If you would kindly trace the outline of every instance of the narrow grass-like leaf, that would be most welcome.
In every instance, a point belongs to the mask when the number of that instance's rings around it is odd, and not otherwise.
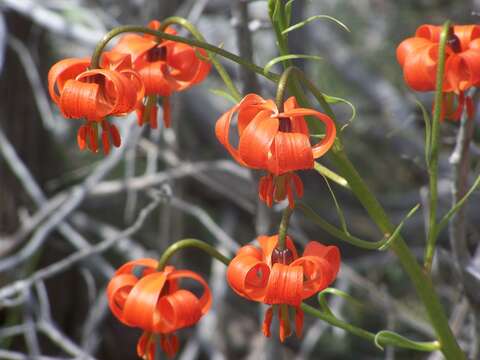
[[[291,22],[292,8],[294,0],[290,0],[285,4],[286,22],[286,26],[289,26]],[[283,31],[282,34],[283,36],[285,33],[285,31]]]
[[[350,32],[350,29],[343,23],[337,19],[331,16],[325,15],[317,15],[309,17],[305,20],[298,23],[294,25],[290,26],[284,30],[283,30],[282,34],[286,34],[290,32],[298,29],[310,23],[311,22],[318,20],[323,19],[331,20],[332,21],[338,25],[343,29],[348,32]]]
[[[374,342],[379,349],[384,350],[382,345],[380,344],[381,342],[385,343],[386,342],[390,345],[419,351],[423,351],[430,352],[440,349],[440,345],[438,341],[428,342],[420,342],[411,340],[400,335],[394,332],[386,330],[382,330],[375,335]]]
[[[234,104],[237,104],[237,101],[231,94],[224,90],[220,89],[209,89],[209,92],[215,95],[225,98],[230,101]]]
[[[354,298],[349,294],[341,290],[334,288],[329,287],[321,291],[317,294],[317,298],[319,303],[323,302],[326,303],[326,296],[329,294],[342,297],[355,306],[364,307],[365,305],[361,303],[361,302]]]
[[[392,234],[386,234],[387,237],[381,240],[375,242],[363,240],[347,233],[333,225],[324,219],[304,203],[298,201],[297,208],[303,211],[308,218],[319,226],[325,231],[331,235],[350,244],[364,249],[384,251],[388,249],[398,237],[399,234],[404,225],[405,221],[409,219],[418,209],[420,205],[418,204],[411,210],[395,229]]]
[[[478,187],[480,184],[480,174],[476,179],[474,183],[465,195],[443,216],[441,220],[436,227],[435,232],[436,230],[436,236],[438,236],[442,229],[447,225],[450,220],[460,209],[465,203],[472,194]]]
[[[330,193],[334,202],[335,207],[340,220],[341,225],[342,229],[345,233],[350,235],[347,225],[343,210],[341,208],[333,190],[330,185],[329,181],[325,175],[321,174],[324,179]]]
[[[356,116],[356,109],[354,105],[352,103],[345,99],[338,97],[331,96],[324,94],[323,95],[325,99],[328,104],[333,104],[342,103],[347,105],[351,108],[352,112],[352,116],[348,119],[346,124],[342,125],[340,131],[342,131],[352,123]]]
[[[298,59],[306,59],[319,61],[323,59],[320,56],[303,54],[286,54],[288,55],[283,55],[275,58],[271,60],[265,65],[264,69],[264,73],[268,73],[271,68],[272,67],[276,64],[283,61],[287,60]]]
[[[416,104],[420,107],[422,113],[422,117],[424,121],[425,125],[425,159],[427,166],[428,166],[430,162],[431,142],[431,129],[432,127],[430,118],[427,111],[423,105],[419,100],[415,100]]]
[[[343,187],[350,189],[349,185],[346,179],[336,173],[318,162],[314,162],[314,168],[317,172]],[[316,137],[318,136],[313,136]]]

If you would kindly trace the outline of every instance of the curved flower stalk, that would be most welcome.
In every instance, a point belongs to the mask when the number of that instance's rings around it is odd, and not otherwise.
[[[105,118],[112,116],[124,115],[134,110],[139,100],[143,97],[144,88],[139,74],[130,68],[131,63],[130,56],[105,53],[102,58],[102,68],[89,70],[90,60],[86,59],[71,58],[62,60],[53,65],[48,74],[48,84],[50,96],[60,109],[64,117],[75,119],[85,118],[86,123],[80,127],[77,133],[78,146],[82,150],[88,147],[93,152],[98,152],[98,132],[100,126],[102,130],[101,137],[104,152],[108,153],[112,144],[116,147],[120,147],[121,141],[119,132],[115,125],[109,123]]]
[[[196,324],[209,309],[212,301],[211,293],[207,284],[198,274],[187,270],[177,270],[172,266],[167,266],[162,271],[157,270],[158,262],[152,259],[139,259],[125,264],[117,270],[107,287],[107,294],[110,308],[113,314],[123,323],[128,326],[142,328],[144,332],[137,345],[137,352],[140,357],[149,360],[153,360],[156,348],[156,338],[159,338],[162,349],[170,358],[179,350],[179,341],[174,332],[180,329]],[[180,288],[178,281],[185,278],[196,280],[203,288],[203,295],[199,297],[187,290]]]
[[[472,87],[478,86],[480,79],[480,25],[459,25],[450,27],[448,37],[445,56],[445,68],[443,85],[442,116],[453,120],[458,121],[465,107],[469,118],[472,119],[474,110],[471,97],[465,96],[465,91]],[[436,76],[438,61],[440,34],[443,26],[425,25],[418,27],[414,36],[403,41],[397,48],[397,58],[403,70],[406,83],[415,91],[434,91],[436,86]],[[455,95],[457,99],[457,105],[454,109],[453,102]]]
[[[290,207],[294,207],[293,188],[299,198],[303,195],[303,185],[299,177],[293,172],[297,170],[312,169],[314,166],[314,159],[318,158],[325,154],[332,146],[336,136],[336,128],[334,122],[329,116],[311,109],[299,108],[295,98],[291,97],[283,103],[284,111],[280,112],[273,100],[266,100],[255,94],[248,94],[240,102],[225,113],[218,119],[215,129],[217,137],[236,161],[248,168],[267,170],[268,174],[261,179],[259,189],[260,198],[271,207],[273,200],[280,201],[288,197]],[[325,125],[325,135],[319,143],[312,145],[310,141],[310,135],[304,116],[312,116]],[[235,115],[237,115],[238,149],[230,143],[230,126]]]
[[[280,321],[280,339],[282,343],[291,333],[288,315],[288,306],[295,308],[295,332],[300,338],[303,327],[303,312],[300,307],[302,301],[310,297],[329,286],[334,281],[340,266],[340,252],[336,246],[326,246],[314,241],[309,242],[305,248],[303,256],[299,257],[295,247],[290,237],[286,237],[285,248],[281,249],[278,246],[278,235],[269,237],[265,236],[259,236],[260,249],[254,246],[248,245],[241,248],[228,266],[227,273],[228,283],[237,294],[247,299],[273,305],[266,311],[263,327],[264,336],[271,336],[270,327],[274,311],[278,310]]]
[[[139,125],[143,125],[144,121],[149,118],[151,128],[157,128],[157,98],[162,96],[162,101],[164,113],[164,125],[169,128],[171,122],[169,97],[175,92],[183,91],[204,80],[211,69],[211,63],[198,57],[206,57],[207,53],[202,49],[198,49],[183,43],[167,40],[160,40],[153,35],[145,34],[141,35],[135,34],[126,34],[118,42],[111,51],[131,55],[133,69],[139,73],[145,86],[146,100],[137,104],[137,110]],[[148,28],[155,30],[160,29],[160,21],[153,20],[148,24]],[[171,28],[166,28],[165,33],[175,35],[176,31]]]

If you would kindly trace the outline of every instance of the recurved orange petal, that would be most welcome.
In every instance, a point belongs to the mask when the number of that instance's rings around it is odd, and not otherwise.
[[[303,284],[303,268],[299,266],[286,265],[278,263],[274,263],[272,267],[268,281],[267,288],[263,302],[267,304],[286,304],[295,306],[299,306],[302,300]]]
[[[99,85],[95,83],[87,83],[76,80],[68,80],[65,84],[62,90],[62,94],[60,98],[59,107],[64,117],[69,118],[80,118],[84,117],[92,121],[97,121],[109,114],[113,107],[111,104],[103,103],[103,107],[99,105]]]
[[[271,112],[268,110],[262,110],[257,114],[243,131],[242,135],[239,140],[238,150],[241,158],[249,167],[266,169],[270,151],[270,148],[275,137],[278,132],[279,124],[279,120],[275,117],[271,117]]]
[[[142,65],[138,67],[138,71],[142,78],[145,88],[145,95],[151,95],[170,96],[179,86],[177,82],[172,78],[164,75],[167,71],[167,65],[165,61],[159,60],[160,61],[142,63]]]
[[[268,171],[276,175],[280,175],[292,171],[313,168],[313,154],[310,143],[309,138],[305,135],[301,133],[281,132],[280,130],[276,135],[271,148],[271,155],[268,159],[267,164]]]
[[[231,261],[227,269],[227,280],[232,289],[241,296],[254,301],[262,301],[265,293],[265,287],[267,283],[270,272],[268,265],[258,259],[258,253],[250,253],[252,248],[248,248],[245,252],[238,255]]]
[[[136,284],[131,291],[125,302],[123,314],[125,321],[136,326],[149,331],[154,331],[158,320],[161,316],[158,309],[158,302],[167,278],[165,272],[156,272],[142,277]]]
[[[415,35],[417,37],[424,38],[437,43],[439,42],[440,34],[442,30],[441,26],[427,24],[423,24],[417,28]]]
[[[278,115],[279,117],[284,116],[288,117],[307,116],[312,116],[316,118],[320,121],[325,125],[325,135],[323,139],[318,143],[312,147],[313,154],[313,158],[315,159],[323,155],[330,149],[334,142],[336,137],[336,129],[334,121],[328,116],[315,110],[302,108],[298,108]]]
[[[432,41],[426,38],[415,37],[411,37],[406,39],[401,42],[397,48],[396,52],[397,60],[402,68],[405,66],[406,59],[416,54],[426,48],[429,48],[433,43]]]
[[[291,119],[292,132],[297,133],[306,134],[304,135],[309,136],[309,133],[308,126],[303,116],[292,116]],[[288,98],[284,103],[284,112],[289,112],[295,109],[299,108],[299,106],[297,102],[295,97],[291,96],[293,97]]]
[[[462,52],[468,50],[472,41],[480,38],[480,26],[476,25],[454,25],[454,33],[460,41],[461,47]]]
[[[142,57],[150,50],[157,46],[157,42],[154,39],[135,34],[128,34],[121,37],[119,41],[112,49],[113,52],[116,52],[131,55],[132,61],[135,65],[138,59]]]
[[[187,270],[176,270],[171,272],[168,276],[168,281],[176,281],[185,278],[192,279],[200,283],[203,287],[203,293],[199,300],[200,311],[203,316],[209,309],[211,305],[212,301],[211,292],[209,287],[205,280],[199,275],[194,272]]]
[[[413,90],[420,91],[431,91],[435,90],[436,78],[436,73],[438,58],[438,44],[431,44],[408,57],[405,61],[403,69],[404,73],[404,78],[406,82]]]
[[[162,333],[169,333],[179,329],[191,326],[198,322],[202,314],[202,308],[199,300],[194,294],[187,290],[181,289],[160,298],[158,305],[158,317],[154,326],[154,331]]]
[[[50,95],[53,101],[58,105],[60,101],[60,97],[64,87],[67,81],[74,79],[81,73],[87,70],[87,69],[90,64],[90,59],[85,58],[81,59],[75,58],[68,58],[60,61],[53,65],[49,71],[48,76],[48,87]]]

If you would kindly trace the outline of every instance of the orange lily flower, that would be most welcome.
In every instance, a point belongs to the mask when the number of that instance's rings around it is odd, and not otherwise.
[[[87,123],[79,128],[77,135],[78,146],[82,150],[88,147],[93,153],[98,151],[98,130],[100,126],[102,130],[101,137],[104,151],[107,155],[110,149],[110,142],[117,148],[122,143],[119,132],[115,125],[109,123],[104,119],[108,116],[124,115],[134,110],[137,103],[143,96],[144,91],[140,76],[134,71],[130,69],[130,57],[124,56],[119,57],[113,54],[105,53],[102,62],[103,68],[99,69],[88,70],[90,59],[80,59],[72,58],[62,60],[53,65],[48,74],[49,92],[52,99],[59,107],[64,117],[78,119],[84,117]]]
[[[295,310],[296,335],[300,338],[303,327],[303,312],[300,308],[301,302],[329,286],[334,280],[338,272],[340,264],[340,252],[336,246],[325,246],[313,240],[306,245],[303,256],[299,257],[291,238],[287,236],[285,250],[277,249],[278,235],[270,236],[259,236],[260,249],[251,245],[242,247],[230,263],[227,270],[227,280],[232,289],[239,295],[247,299],[272,305],[266,313],[263,325],[263,332],[265,336],[270,337],[270,326],[275,308],[278,308],[280,321],[280,339],[282,343],[291,332],[288,316],[288,307],[292,306]]]
[[[444,115],[454,120],[458,120],[466,105],[469,118],[473,118],[474,112],[472,99],[464,95],[465,91],[474,86],[478,86],[480,79],[480,25],[459,25],[450,27],[449,39],[447,40],[445,70],[443,85],[444,98],[442,106]],[[436,84],[436,71],[438,62],[439,40],[442,26],[422,25],[416,31],[415,36],[405,40],[397,47],[397,59],[403,70],[405,82],[414,90],[419,91],[434,91]],[[453,111],[453,94],[457,95],[457,108]]]
[[[211,63],[198,58],[197,53],[206,58],[207,54],[203,49],[197,49],[186,44],[166,40],[160,41],[151,35],[126,34],[111,51],[132,55],[133,69],[139,72],[145,86],[145,96],[153,96],[154,104],[157,102],[157,96],[161,96],[163,105],[165,126],[169,127],[171,122],[169,96],[174,92],[182,91],[204,80],[211,68]],[[151,128],[157,128],[157,106],[153,105],[148,116]],[[146,107],[141,101],[137,106],[137,110],[139,125],[143,125],[143,118]],[[154,20],[149,23],[148,27],[155,29],[160,28],[160,22]],[[175,35],[176,31],[168,27],[164,32]]]
[[[325,154],[333,145],[336,135],[336,128],[332,119],[326,115],[311,109],[299,108],[295,98],[291,97],[284,102],[284,111],[280,113],[273,100],[266,100],[255,94],[248,94],[237,104],[219,118],[215,128],[217,138],[233,157],[238,162],[243,166],[255,169],[264,169],[270,173],[260,181],[259,193],[261,199],[271,206],[273,199],[280,201],[288,197],[290,206],[293,207],[293,188],[301,198],[303,192],[303,185],[299,177],[293,171],[313,168],[315,159]],[[312,145],[309,138],[310,134],[304,116],[313,116],[325,125],[325,136],[319,143]],[[234,116],[237,115],[237,125],[239,140],[237,149],[230,142],[230,126]]]
[[[171,357],[178,351],[179,341],[174,332],[180,329],[194,325],[210,308],[212,300],[208,284],[196,273],[186,270],[177,270],[172,266],[168,266],[162,271],[157,270],[158,262],[152,259],[139,259],[125,264],[117,270],[107,287],[107,295],[111,311],[120,321],[128,326],[142,328],[144,332],[137,345],[137,352],[139,356],[147,360],[153,360],[156,346],[155,338],[160,337],[160,345],[166,354]],[[203,295],[199,298],[191,292],[179,287],[179,280],[184,278],[193,279],[203,286]]]

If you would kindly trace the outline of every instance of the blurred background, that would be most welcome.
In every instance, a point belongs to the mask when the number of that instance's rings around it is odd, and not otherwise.
[[[128,260],[144,257],[157,257],[170,243],[189,236],[205,240],[232,256],[238,247],[254,240],[257,235],[277,233],[281,208],[268,209],[256,198],[259,174],[237,166],[214,136],[214,123],[232,104],[214,91],[224,87],[215,71],[200,86],[172,96],[173,128],[153,130],[134,126],[134,116],[115,120],[126,140],[120,150],[107,157],[77,150],[76,133],[81,121],[64,119],[50,99],[46,88],[48,69],[61,58],[90,56],[95,45],[110,28],[126,24],[139,24],[173,15],[185,17],[197,26],[208,42],[250,59],[262,66],[277,55],[274,37],[268,19],[266,1],[224,0],[0,0],[0,359],[134,359],[140,331],[122,325],[109,313],[104,288],[116,268]],[[416,203],[424,204],[428,179],[424,162],[423,123],[417,99],[431,109],[432,95],[413,93],[403,82],[401,70],[395,58],[396,46],[422,23],[441,24],[447,17],[457,23],[479,23],[480,1],[426,0],[327,0],[305,1],[294,1],[294,23],[316,14],[332,15],[351,28],[348,33],[329,20],[320,20],[290,34],[291,52],[322,56],[321,62],[295,61],[326,94],[346,98],[356,106],[357,116],[343,132],[347,153],[397,224]],[[181,347],[177,359],[440,359],[439,355],[387,348],[383,352],[369,342],[307,317],[303,338],[291,337],[281,346],[275,321],[271,340],[261,335],[264,308],[236,296],[225,284],[225,267],[195,250],[185,250],[173,259],[175,265],[199,272],[208,280],[214,294],[214,306],[196,327],[180,331]],[[341,272],[334,286],[356,297],[364,306],[355,305],[342,298],[330,297],[330,306],[338,316],[373,332],[388,329],[417,340],[431,340],[434,333],[404,271],[390,252],[366,252],[334,240],[297,212],[293,216],[290,234],[300,244],[312,239],[341,246],[343,260]],[[479,302],[464,293],[465,284],[455,274],[446,230],[440,237],[433,276],[460,342],[474,359],[478,359]],[[356,200],[345,190],[331,183],[352,234],[375,242],[382,236]],[[301,173],[306,192],[305,201],[331,222],[340,224],[334,203],[325,181],[312,171]],[[445,213],[450,203],[451,171],[447,157],[453,150],[458,124],[442,123],[442,152],[440,167],[440,211]],[[244,93],[257,92],[266,98],[275,96],[273,84],[244,71],[228,60],[221,60]],[[406,223],[403,234],[412,250],[421,258],[425,241],[424,212],[420,211]],[[467,234],[468,245],[473,248],[478,244],[479,198],[474,194],[468,209]],[[161,202],[137,229],[139,213],[154,201]],[[346,123],[352,112],[346,105],[333,108],[341,122]],[[469,284],[478,295],[480,289],[478,277]],[[473,166],[480,151],[472,144]],[[328,156],[319,161],[330,168]]]

